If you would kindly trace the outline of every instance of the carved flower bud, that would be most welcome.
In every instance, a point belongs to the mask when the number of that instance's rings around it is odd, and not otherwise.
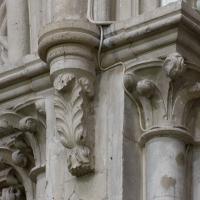
[[[165,59],[163,67],[168,77],[171,77],[169,78],[174,79],[180,76],[184,73],[186,69],[186,65],[184,63],[184,58],[178,53],[174,53],[172,54],[171,54]]]
[[[137,84],[136,89],[138,93],[142,96],[144,96],[148,98],[151,98],[153,96],[155,89],[154,83],[152,81],[146,79],[139,81]]]
[[[66,74],[61,74],[56,77],[54,81],[54,88],[59,91],[67,89],[72,81],[76,78],[75,77],[74,75],[69,73],[64,73]]]
[[[37,128],[37,120],[31,117],[26,117],[22,119],[21,119],[19,123],[19,126],[20,130],[24,131],[28,131],[33,133],[36,132]]]
[[[15,164],[20,167],[24,167],[23,168],[27,166],[27,160],[28,162],[27,158],[24,153],[23,153],[19,150],[18,150],[12,153],[12,159],[14,163]]]

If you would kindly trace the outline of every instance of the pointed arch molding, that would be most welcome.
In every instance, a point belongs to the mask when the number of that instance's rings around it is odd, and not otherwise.
[[[140,123],[143,133],[140,138],[141,144],[145,144],[150,138],[158,136],[167,136],[178,137],[188,143],[198,142],[192,134],[195,128],[195,118],[197,109],[195,109],[200,97],[200,71],[198,66],[188,62],[178,53],[172,53],[164,59],[147,60],[136,64],[127,70],[124,77],[124,84],[134,101],[137,107],[140,119]]]

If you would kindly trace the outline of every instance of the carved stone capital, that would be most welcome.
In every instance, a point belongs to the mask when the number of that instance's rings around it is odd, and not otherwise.
[[[157,136],[165,136],[165,135],[182,138],[186,143],[190,143],[194,141],[193,135],[189,133],[194,131],[195,119],[195,103],[200,99],[200,73],[196,65],[189,63],[178,53],[172,53],[164,60],[158,59],[145,61],[141,63],[137,63],[127,71],[124,77],[124,84],[127,90],[133,98],[138,110],[140,114],[140,123],[143,134],[141,137],[141,142],[143,144],[151,138]]]

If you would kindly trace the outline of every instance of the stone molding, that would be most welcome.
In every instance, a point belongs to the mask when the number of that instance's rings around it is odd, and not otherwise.
[[[178,1],[168,6],[156,8],[156,12],[150,14],[148,12],[126,21],[121,22],[117,22],[104,29],[104,38],[102,52],[102,66],[106,67],[120,61],[124,61],[132,60],[148,56],[148,52],[151,56],[155,51],[155,56],[159,55],[164,57],[166,52],[169,54],[170,53],[168,47],[172,47],[174,44],[174,52],[176,48],[188,59],[193,60],[193,62],[198,63],[199,61],[199,45],[198,36],[200,32],[199,25],[200,20],[199,13],[182,1]]]
[[[71,43],[77,43],[81,44],[85,46],[94,47],[98,47],[99,43],[99,30],[97,26],[90,23],[84,21],[72,20],[65,20],[67,21],[58,22],[50,24],[44,27],[40,33],[39,42],[38,52],[40,56],[43,61],[47,61],[47,57],[48,55],[49,56],[48,60],[49,63],[52,59],[52,54],[50,57],[48,51],[56,46],[64,46],[64,44]],[[59,54],[59,52],[57,52],[57,57],[62,56],[63,56],[63,52],[61,50]]]
[[[165,60],[156,60],[146,61],[133,65],[126,73],[124,79],[125,87],[131,94],[134,99],[140,114],[141,128],[143,129],[143,133],[140,139],[141,144],[145,144],[150,138],[158,136],[166,136],[175,137],[185,141],[187,143],[197,142],[193,137],[193,132],[195,121],[195,104],[200,97],[200,73],[197,67],[194,65],[185,61],[183,57],[178,53],[173,53],[168,55]]]

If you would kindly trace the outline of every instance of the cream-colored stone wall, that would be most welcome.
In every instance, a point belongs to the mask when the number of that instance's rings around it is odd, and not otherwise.
[[[199,1],[190,0],[186,1],[130,0],[15,0],[0,0],[0,200],[141,200],[199,200],[200,196],[199,166],[200,160],[199,110],[200,86],[200,43],[199,39],[200,25]]]

